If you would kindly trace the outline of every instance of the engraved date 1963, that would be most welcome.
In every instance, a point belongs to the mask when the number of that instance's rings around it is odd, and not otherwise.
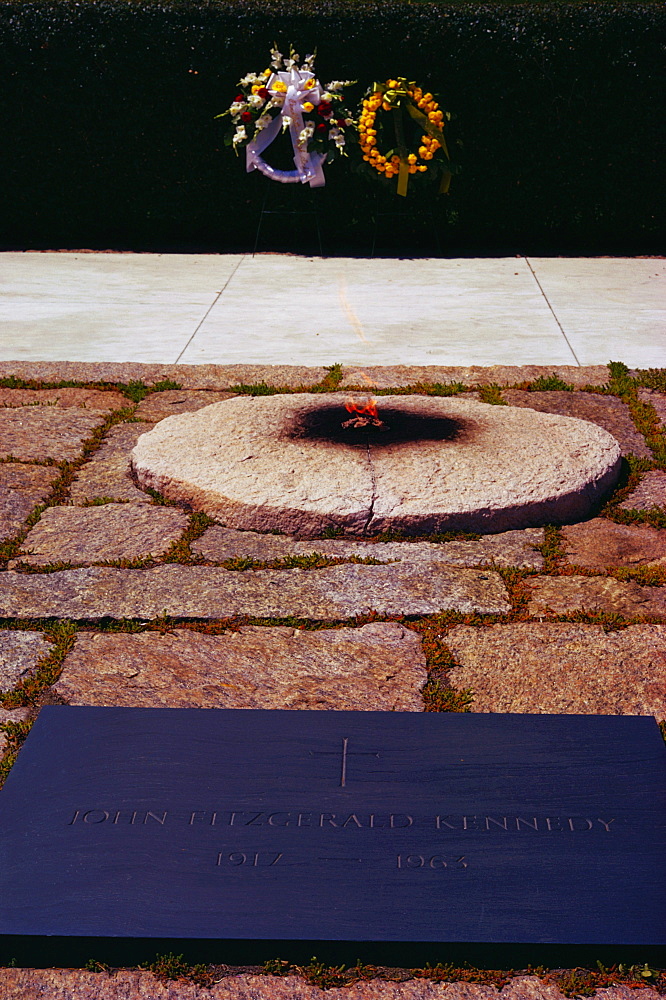
[[[468,863],[464,856],[456,858],[444,858],[442,855],[400,854],[397,857],[397,868],[402,869],[422,869],[433,870],[454,869],[467,869]]]

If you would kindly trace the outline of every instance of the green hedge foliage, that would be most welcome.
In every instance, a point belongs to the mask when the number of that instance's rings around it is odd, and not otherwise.
[[[405,247],[421,225],[425,250],[429,231],[436,233],[443,253],[655,253],[663,218],[663,132],[657,96],[663,91],[661,49],[666,13],[663,3],[632,0],[577,2],[423,2],[364,0],[236,0],[56,0],[5,0],[0,3],[0,243],[4,248],[40,246],[234,250],[252,249],[261,207],[307,212],[316,207],[326,252],[368,252],[374,233],[385,246]],[[237,80],[248,71],[264,69],[274,39],[285,52],[291,41],[302,54],[316,48],[319,79],[359,79],[357,97],[372,80],[404,75],[438,94],[441,105],[456,114],[448,132],[454,158],[462,166],[448,197],[416,184],[405,202],[357,174],[331,165],[324,190],[278,185],[244,170],[244,161],[223,147],[224,122],[213,120],[233,100]],[[296,251],[311,241],[314,215],[264,216],[263,238]]]

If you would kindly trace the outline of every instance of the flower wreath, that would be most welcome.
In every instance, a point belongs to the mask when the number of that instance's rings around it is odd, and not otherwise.
[[[398,177],[397,194],[406,196],[410,175],[426,173],[429,169],[441,175],[440,192],[446,193],[450,185],[451,175],[447,145],[442,131],[444,122],[450,116],[441,110],[431,93],[426,93],[413,82],[409,82],[404,78],[388,79],[385,83],[374,83],[363,101],[359,122],[359,140],[365,162],[376,171],[387,178]],[[422,133],[417,153],[408,149],[405,138],[404,110],[419,127]],[[395,142],[393,147],[382,153],[380,147],[385,132],[384,125],[378,117],[380,111],[391,112]],[[445,160],[441,157],[435,158],[440,150]]]
[[[271,52],[271,67],[259,74],[249,73],[239,83],[239,92],[228,110],[217,118],[230,114],[232,127],[225,138],[225,144],[233,147],[237,153],[239,146],[246,146],[246,171],[258,170],[270,179],[285,183],[309,183],[312,188],[324,185],[323,163],[344,154],[349,130],[356,136],[355,122],[350,112],[344,105],[340,91],[351,81],[332,81],[323,88],[314,73],[314,55],[307,55],[299,70],[299,55],[292,48],[286,60],[275,45]],[[262,154],[281,131],[289,129],[294,155],[295,169],[290,171],[279,170],[266,163]]]

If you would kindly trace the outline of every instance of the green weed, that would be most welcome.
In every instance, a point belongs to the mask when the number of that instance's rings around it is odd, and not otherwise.
[[[184,961],[182,954],[177,956],[172,953],[157,955],[153,963],[143,963],[138,967],[151,972],[161,981],[178,980],[185,980],[204,987],[209,987],[213,985],[213,977],[208,967],[202,964],[190,965]]]
[[[492,383],[479,386],[478,390],[481,401],[487,404],[498,405],[508,405],[502,396],[501,388],[498,384]]]

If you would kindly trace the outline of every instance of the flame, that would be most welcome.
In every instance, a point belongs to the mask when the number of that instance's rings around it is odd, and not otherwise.
[[[355,401],[350,399],[345,402],[345,408],[349,413],[353,413],[379,420],[376,402],[375,398],[369,397],[366,401]]]

